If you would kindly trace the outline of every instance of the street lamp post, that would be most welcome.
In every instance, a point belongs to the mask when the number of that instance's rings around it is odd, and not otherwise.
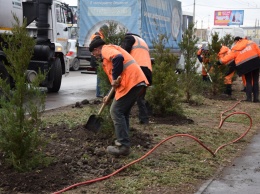
[[[203,27],[203,20],[201,20],[201,42],[203,39],[203,29],[202,31]]]
[[[199,18],[201,22],[201,25],[200,28],[201,26],[200,33],[198,29],[198,35],[197,33],[198,36],[201,40],[202,42],[204,38],[206,41],[207,37],[206,38],[207,33],[205,32],[203,32],[203,26],[204,18],[205,20],[207,16],[208,18],[208,29],[209,27],[209,19],[210,15],[209,15],[202,17],[201,17],[197,15],[196,18]],[[197,25],[198,19],[195,24],[197,28]],[[207,28],[204,29],[207,30]]]
[[[193,22],[194,24],[196,20],[195,19],[195,0],[194,0],[193,11]]]

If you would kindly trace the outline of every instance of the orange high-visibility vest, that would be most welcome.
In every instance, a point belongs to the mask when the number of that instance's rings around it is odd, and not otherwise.
[[[220,60],[232,51],[226,46],[222,46],[218,54],[218,57]],[[233,71],[233,72],[226,76],[225,75],[224,82],[226,84],[232,84],[232,79],[235,73],[235,71]],[[232,61],[227,61],[226,64],[223,65],[227,65],[229,64],[233,61],[235,60],[230,60]]]
[[[145,41],[141,38],[137,36],[131,35],[135,38],[135,42],[130,53],[139,65],[142,66],[149,68],[149,69],[152,73],[152,66],[149,52],[149,48]]]
[[[222,46],[218,54],[219,59],[221,59],[225,56],[231,52],[231,51],[228,47],[224,46]],[[232,61],[234,60],[232,60],[230,61],[228,61],[224,64],[226,65],[230,63]]]
[[[103,59],[103,68],[109,79],[111,83],[112,81],[112,75],[113,63],[112,61],[116,56],[121,54],[124,58],[123,65],[123,71],[121,74],[121,82],[118,88],[116,88],[115,99],[117,100],[119,99],[128,93],[133,87],[142,82],[145,82],[147,86],[149,83],[140,67],[129,53],[119,46],[115,45],[104,45],[101,52]]]
[[[209,62],[209,59],[204,56],[203,55],[203,51],[201,47],[197,52],[197,55],[201,55],[202,59],[202,62],[205,66],[205,68],[202,64],[202,71],[201,72],[202,76],[207,76],[207,73],[205,69],[207,63]]]
[[[95,37],[100,36],[102,40],[103,38],[104,40],[104,36],[100,31],[95,33],[91,36],[90,40],[92,41]]]

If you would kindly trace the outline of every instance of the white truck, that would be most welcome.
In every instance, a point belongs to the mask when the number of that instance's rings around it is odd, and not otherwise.
[[[67,52],[68,36],[68,30],[67,23],[73,23],[73,16],[71,10],[68,5],[57,0],[0,0],[0,71],[1,78],[5,78],[10,77],[10,80],[12,80],[5,67],[6,64],[11,65],[7,60],[2,48],[1,45],[4,44],[1,34],[6,33],[11,34],[12,24],[14,22],[13,13],[18,17],[21,22],[23,22],[23,18],[27,18],[27,28],[30,36],[36,40],[33,56],[31,60],[26,73],[28,82],[32,81],[32,80],[39,71],[44,72],[48,72],[44,81],[39,85],[42,87],[46,87],[49,92],[58,92],[60,88],[63,74],[69,73],[69,64],[66,63],[65,56]],[[10,83],[12,87],[15,83]]]
[[[243,29],[239,27],[227,26],[214,26],[210,31],[208,34],[208,41],[211,45],[212,39],[212,34],[213,36],[216,32],[218,35],[219,39],[220,39],[227,35],[228,34],[229,34],[234,37],[238,36],[244,38],[245,36],[244,30]]]

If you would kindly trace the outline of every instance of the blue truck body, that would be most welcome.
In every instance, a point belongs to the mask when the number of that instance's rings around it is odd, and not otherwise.
[[[82,0],[78,0],[78,18],[77,16],[79,29],[78,36],[78,57],[88,59],[89,57],[88,47],[90,42],[91,35],[98,31],[101,26],[110,22],[116,22],[120,28],[124,28],[129,32],[139,34],[147,43],[150,49],[153,49],[153,42],[157,39],[159,34],[166,34],[169,39],[165,46],[166,48],[170,48],[178,53],[179,49],[178,43],[180,43],[182,34],[182,15],[181,2],[176,0],[105,0],[107,1],[101,0],[90,1]]]

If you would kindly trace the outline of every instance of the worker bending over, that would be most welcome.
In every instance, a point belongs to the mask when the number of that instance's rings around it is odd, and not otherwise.
[[[218,61],[223,64],[224,64],[228,62],[228,61],[235,60],[235,71],[236,69],[238,75],[241,76],[244,74],[246,79],[246,97],[245,101],[252,102],[252,91],[253,93],[253,102],[259,102],[259,76],[260,60],[259,58],[260,54],[260,50],[257,44],[252,41],[239,37],[235,37],[235,40],[238,40],[232,48],[230,53],[225,56],[221,59]],[[253,80],[253,85],[252,83]]]
[[[123,155],[127,156],[130,152],[129,125],[129,117],[132,106],[134,105],[140,93],[149,83],[140,67],[129,53],[119,46],[113,45],[105,45],[105,42],[100,38],[96,38],[89,44],[89,51],[97,58],[102,58],[103,60],[102,65],[103,69],[107,75],[111,84],[115,89],[115,96],[111,105],[110,110],[111,117],[113,121],[117,140],[115,142],[115,146],[108,146],[106,151],[110,154],[117,156]],[[122,82],[118,83],[117,78],[121,75],[121,81]],[[107,96],[105,96],[103,100],[107,104]]]

